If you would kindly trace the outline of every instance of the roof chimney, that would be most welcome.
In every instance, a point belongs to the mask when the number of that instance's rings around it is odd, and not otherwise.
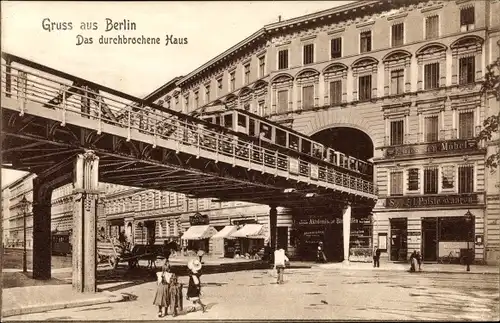
[[[279,15],[278,20],[279,18],[279,22],[281,22],[281,15]]]

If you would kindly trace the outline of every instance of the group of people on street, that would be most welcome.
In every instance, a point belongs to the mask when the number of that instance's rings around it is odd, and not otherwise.
[[[173,317],[177,316],[183,307],[183,296],[182,292],[183,284],[179,284],[177,277],[171,270],[168,260],[162,256],[158,256],[157,260],[163,263],[161,267],[163,269],[156,273],[157,279],[157,284],[156,293],[153,302],[154,305],[158,306],[158,317],[162,317],[167,316],[170,308]],[[196,311],[196,305],[200,304],[202,312],[206,312],[206,305],[202,303],[200,298],[201,294],[201,282],[200,280],[202,264],[198,259],[193,259],[188,262],[187,266],[189,270],[189,281],[187,290],[186,299],[192,302],[193,306],[188,308],[187,312],[192,312]]]

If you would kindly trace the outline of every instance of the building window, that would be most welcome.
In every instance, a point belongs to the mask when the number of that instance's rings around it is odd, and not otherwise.
[[[455,170],[454,166],[443,166],[442,169],[442,188],[445,189],[453,189],[454,187],[454,180]]]
[[[391,121],[390,126],[390,142],[391,146],[394,145],[401,145],[403,144],[404,132],[404,122],[403,120],[399,120],[397,121]]]
[[[259,101],[258,104],[258,110],[259,108],[258,114],[262,116],[266,115],[265,106],[265,101]]]
[[[234,71],[230,73],[230,92],[234,91],[235,89],[235,71]]]
[[[408,170],[408,190],[411,191],[417,191],[419,188],[419,169],[417,168],[413,168]]]
[[[302,89],[302,96],[303,100],[302,105],[304,109],[309,109],[313,107],[314,105],[314,86],[312,85],[308,85],[310,86],[304,86]]]
[[[282,113],[288,111],[288,90],[283,90],[278,92],[278,113]]]
[[[393,196],[402,196],[403,194],[403,172],[392,172],[390,175],[390,195]]]
[[[263,57],[259,57],[259,77],[263,77],[265,74],[265,56],[261,56]]]
[[[195,104],[195,108],[198,108],[199,106],[199,92],[197,91],[195,92],[194,93],[194,98]]]
[[[244,67],[244,84],[249,84],[250,82],[250,64],[246,64]]]
[[[217,95],[219,96],[223,95],[222,94],[223,83],[222,78],[218,78],[220,79],[217,79],[217,92],[218,90]]]
[[[363,53],[371,51],[371,42],[372,38],[371,35],[371,31],[365,31],[367,32],[362,32],[360,35],[360,53]]]
[[[471,112],[465,112],[459,113],[459,133],[458,135],[459,139],[470,139],[474,137],[474,114],[471,110]]]
[[[211,91],[210,85],[206,85],[205,90],[205,99],[206,103],[210,102],[210,89]]]
[[[280,50],[278,53],[278,69],[287,69],[288,67],[288,50]]]
[[[391,94],[395,95],[396,94],[402,94],[404,91],[404,69],[401,69],[397,70],[391,71]]]
[[[315,63],[314,62],[314,44],[308,44],[303,46],[303,65]]]
[[[436,15],[435,16],[431,16],[426,18],[426,39],[430,39],[437,38],[439,35],[439,17],[440,16]]]
[[[428,142],[434,142],[438,141],[438,116],[431,116],[429,117],[425,117],[425,141]]]
[[[187,110],[189,107],[189,96],[185,96],[184,99],[184,105]]]
[[[340,58],[342,55],[342,39],[340,38],[335,38],[331,40],[331,58]]]
[[[425,89],[427,90],[437,88],[439,87],[439,63],[433,63],[429,64],[426,64],[424,67]]]
[[[475,79],[475,57],[471,56],[467,57],[464,57],[459,59],[459,84],[462,85],[467,84],[474,83]]]
[[[171,99],[167,99],[166,101],[167,105],[167,109],[171,109]]]
[[[461,32],[471,30],[474,28],[475,18],[475,11],[473,6],[471,7],[464,8],[460,10],[460,18]]]
[[[399,24],[392,25],[392,45],[393,47],[403,45],[404,41],[404,24],[402,23],[397,23]]]
[[[367,76],[363,76],[359,77],[359,100],[362,101],[369,100],[371,99],[372,87],[372,76],[370,75],[365,75]]]
[[[424,169],[424,194],[437,194],[438,190],[438,168],[428,168]]]
[[[459,181],[458,190],[459,193],[472,193],[473,191],[473,187],[474,167],[471,165],[462,165],[464,166],[459,166],[458,171],[458,177]]]
[[[342,87],[341,80],[338,80],[330,82],[330,105],[340,104],[342,100]]]

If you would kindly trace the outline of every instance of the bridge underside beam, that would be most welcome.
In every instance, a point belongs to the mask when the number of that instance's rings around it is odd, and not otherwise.
[[[232,201],[236,200],[262,204],[289,207],[295,207],[321,205],[337,205],[348,201],[355,205],[364,205],[373,206],[374,201],[361,195],[351,194],[319,185],[313,181],[301,182],[254,169],[228,164],[181,152],[177,152],[147,143],[132,140],[128,142],[123,138],[108,134],[97,135],[95,130],[80,128],[67,124],[61,127],[61,123],[30,116],[21,117],[15,111],[5,110],[8,114],[3,117],[3,147],[8,150],[4,157],[4,162],[11,162],[15,168],[37,173],[74,159],[77,154],[89,149],[94,150],[99,157],[99,179],[103,182],[142,188],[173,191],[200,198],[214,198],[223,201]]]

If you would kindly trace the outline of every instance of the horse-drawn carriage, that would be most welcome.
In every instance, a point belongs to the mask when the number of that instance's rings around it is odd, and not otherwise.
[[[154,245],[148,245],[136,244],[130,250],[122,245],[115,243],[111,240],[97,241],[97,259],[98,263],[107,261],[112,268],[116,269],[119,263],[127,261],[129,269],[139,267],[139,260],[148,260],[148,267],[156,266],[155,261],[158,256],[165,256],[167,251],[173,247],[169,244],[161,245],[152,244]]]

